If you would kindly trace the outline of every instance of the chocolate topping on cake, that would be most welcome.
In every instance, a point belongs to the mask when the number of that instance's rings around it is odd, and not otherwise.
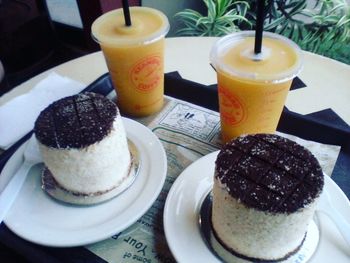
[[[320,193],[323,187],[324,181],[322,170],[317,160],[310,151],[298,144],[288,139],[272,134],[257,134],[238,137],[225,145],[220,152],[216,161],[216,171],[215,176],[221,183],[225,185],[231,196],[239,200],[247,206],[263,211],[278,213],[292,213],[312,202]]]
[[[67,97],[59,100],[51,104],[41,112],[35,123],[34,130],[37,139],[44,145],[60,149],[71,148],[82,148],[102,140],[111,131],[115,117],[119,114],[115,103],[103,96],[99,94],[88,92],[76,95]]]

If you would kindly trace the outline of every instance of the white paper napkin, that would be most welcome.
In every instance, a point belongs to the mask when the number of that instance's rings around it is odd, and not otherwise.
[[[0,148],[7,149],[18,140],[27,133],[34,127],[34,123],[41,111],[54,101],[64,97],[76,94],[84,89],[85,85],[81,83],[65,77],[63,77],[55,73],[50,73],[46,78],[41,81],[29,92],[13,99],[0,107]]]

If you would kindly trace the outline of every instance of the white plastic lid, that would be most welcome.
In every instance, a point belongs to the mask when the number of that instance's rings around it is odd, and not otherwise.
[[[122,8],[110,11],[104,14],[95,20],[92,25],[91,30],[92,37],[97,43],[101,43],[109,45],[135,45],[148,44],[156,41],[164,37],[168,32],[170,28],[169,22],[167,17],[160,11],[152,8],[144,7],[130,7],[130,12],[132,24],[130,28],[124,25],[124,17]],[[143,21],[135,16],[141,13],[145,14],[148,13],[154,16],[154,18],[159,20],[159,27],[156,27],[154,32],[149,33],[144,33],[148,31],[142,29],[148,25],[144,25]],[[104,29],[104,27],[111,25],[108,21],[115,20],[115,28],[110,28],[114,30],[118,30],[123,33],[112,36],[101,33]],[[135,30],[132,30],[136,28],[136,32],[134,35]],[[139,35],[136,33],[140,33]]]
[[[268,72],[268,68],[264,63],[256,64],[256,70],[242,70],[242,68],[234,67],[223,60],[226,54],[227,55],[228,51],[232,50],[246,38],[255,38],[255,31],[242,31],[240,32],[233,33],[219,39],[212,48],[210,55],[210,59],[212,64],[216,70],[229,75],[235,76],[243,80],[256,81],[262,81],[270,83],[277,83],[284,82],[293,78],[301,71],[302,65],[302,53],[300,48],[292,41],[287,38],[277,34],[268,32],[264,32],[263,35],[264,39],[273,39],[277,40],[285,44],[285,52],[294,51],[295,61],[291,66],[278,72],[274,72],[272,73]],[[248,46],[240,56],[245,58],[248,63],[254,64],[251,62],[263,62],[271,55],[270,53],[275,51],[264,47],[264,40],[263,41],[262,53],[258,54],[254,54],[254,40],[252,46]],[[284,58],[282,55],[280,59]],[[278,56],[280,54],[274,54]]]

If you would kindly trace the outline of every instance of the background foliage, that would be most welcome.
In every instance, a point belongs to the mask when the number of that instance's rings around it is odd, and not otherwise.
[[[301,0],[271,0],[265,1],[266,9],[266,16],[264,24],[264,30],[282,34],[296,42],[302,49],[329,57],[350,64],[350,6],[346,0],[317,0],[313,1]],[[232,32],[243,30],[254,30],[255,26],[255,20],[256,0],[247,0],[243,1],[229,0],[202,0],[207,7],[208,12],[204,15],[192,9],[186,9],[176,14],[176,18],[181,22],[182,27],[176,34],[186,36],[222,36]]]

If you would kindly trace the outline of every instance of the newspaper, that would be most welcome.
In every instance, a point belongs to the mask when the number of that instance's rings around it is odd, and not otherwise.
[[[187,166],[201,157],[221,148],[220,132],[220,119],[218,113],[192,104],[167,97],[166,104],[162,111],[155,117],[140,119],[137,120],[150,128],[158,137],[162,143],[167,155],[168,168],[166,180],[162,190],[156,201],[148,211],[134,224],[120,233],[118,233],[106,240],[90,245],[86,246],[86,248],[108,262],[144,262],[148,263],[159,262],[176,262],[168,247],[163,228],[163,210],[167,195],[173,183],[176,179]],[[327,174],[331,174],[335,164],[336,159],[340,151],[340,147],[305,141],[295,137],[283,134],[283,136],[289,137],[310,148],[315,148],[314,154],[317,158],[321,155],[323,163],[321,163]]]

